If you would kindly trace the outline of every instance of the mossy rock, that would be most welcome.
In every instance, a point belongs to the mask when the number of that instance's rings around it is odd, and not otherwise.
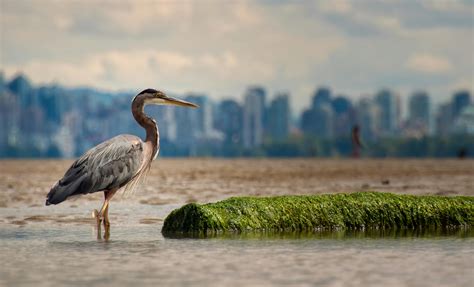
[[[165,220],[162,232],[166,234],[186,233],[203,234],[222,232],[263,231],[308,231],[338,229],[347,229],[354,230],[404,228],[414,229],[427,228],[444,228],[471,227],[474,223],[474,197],[466,196],[449,197],[439,196],[420,196],[373,192],[359,192],[347,194],[342,193],[336,194],[313,195],[303,196],[248,197],[234,197],[215,203],[202,204],[191,203],[171,212]]]

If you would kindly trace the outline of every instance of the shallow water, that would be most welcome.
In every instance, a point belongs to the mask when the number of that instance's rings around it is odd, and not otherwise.
[[[144,286],[301,286],[471,286],[474,279],[474,237],[471,231],[459,231],[447,235],[443,233],[347,233],[263,234],[228,235],[203,239],[176,239],[163,237],[161,233],[162,220],[176,205],[152,206],[119,202],[111,206],[111,237],[109,241],[97,240],[93,221],[85,221],[95,205],[85,204],[76,208],[56,206],[52,209],[44,207],[0,209],[0,217],[16,220],[18,224],[0,222],[0,286],[42,286],[61,285],[84,286],[128,286],[134,284]],[[34,215],[45,214],[47,209],[54,216],[42,218]],[[55,214],[58,220],[53,220]]]
[[[474,281],[474,231],[414,233],[410,232],[320,233],[251,234],[229,235],[199,239],[164,238],[160,232],[164,218],[173,209],[187,202],[209,202],[233,196],[264,196],[288,194],[313,194],[367,190],[411,194],[474,195],[474,161],[436,160],[266,160],[161,159],[154,163],[145,183],[136,193],[125,197],[118,195],[111,201],[110,214],[112,223],[110,241],[98,240],[91,211],[100,206],[103,196],[99,193],[77,198],[56,206],[44,207],[44,198],[50,188],[64,173],[72,161],[0,161],[0,286],[147,286],[372,286],[471,286]]]

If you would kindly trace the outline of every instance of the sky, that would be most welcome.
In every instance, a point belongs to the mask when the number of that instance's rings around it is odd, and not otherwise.
[[[35,84],[56,83],[72,87],[87,86],[113,91],[140,91],[146,88],[154,88],[178,94],[192,92],[205,93],[214,99],[233,98],[240,99],[249,85],[261,85],[268,89],[270,99],[278,92],[290,92],[293,109],[298,111],[308,104],[316,87],[329,86],[336,95],[342,94],[354,99],[372,95],[381,88],[391,88],[405,98],[417,90],[427,90],[436,102],[446,101],[455,90],[464,89],[474,90],[474,2],[450,0],[430,1],[352,1],[340,0],[318,1],[162,1],[143,0],[127,1],[105,1],[0,0],[0,68],[8,78],[19,72],[25,73]]]

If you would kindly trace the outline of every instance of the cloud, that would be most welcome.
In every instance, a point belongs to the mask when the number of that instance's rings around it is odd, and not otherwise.
[[[414,71],[423,73],[434,74],[440,74],[450,72],[452,69],[452,65],[449,60],[442,57],[424,53],[419,53],[421,54],[416,54],[411,57],[406,63],[406,67]]]
[[[449,88],[449,89],[453,91],[460,90],[467,90],[474,91],[474,75],[471,75],[471,78],[464,77],[464,78],[457,79]]]
[[[334,1],[321,1],[317,2],[317,8],[323,12],[325,13],[344,14],[351,12],[352,8],[352,7],[351,3],[347,0],[338,0]]]
[[[200,55],[179,53],[180,52],[145,49],[144,50],[108,51],[93,54],[71,61],[34,60],[22,66],[10,65],[5,66],[5,72],[9,76],[21,71],[29,75],[34,75],[33,82],[44,83],[59,82],[70,86],[85,85],[104,88],[112,90],[162,86],[157,87],[176,92],[185,92],[190,91],[194,88],[208,89],[210,85],[218,86],[217,82],[226,83],[237,79],[242,86],[257,78],[266,81],[273,77],[273,68],[262,62],[246,59],[239,59],[234,53],[227,51],[216,54],[208,53]],[[200,87],[197,83],[201,83]]]
[[[260,84],[268,88],[271,96],[277,90],[289,90],[292,94],[293,106],[300,110],[308,101],[313,89],[322,84],[331,85],[337,94],[341,90],[348,94],[370,93],[381,86],[423,88],[437,84],[436,88],[449,87],[459,79],[473,79],[472,4],[467,1],[446,5],[438,5],[432,1],[348,1],[344,0],[311,2],[303,1],[158,1],[141,0],[107,1],[89,0],[86,4],[76,1],[31,0],[27,1],[3,1],[0,22],[2,41],[0,57],[0,67],[9,75],[22,70],[37,83],[54,81],[71,86],[86,85],[108,89],[141,89],[145,87],[154,87],[178,93],[193,91],[206,93],[215,98],[231,96],[238,99],[249,84]]]
[[[441,0],[433,1],[422,1],[421,4],[425,7],[436,11],[447,12],[460,12],[462,13],[468,11],[473,8],[472,7],[472,1],[469,5],[470,0],[454,0],[446,1]]]
[[[106,8],[101,1],[91,1],[87,7],[76,2],[65,2],[60,5],[33,5],[26,10],[22,8],[15,14],[23,17],[12,16],[4,26],[17,27],[19,34],[5,29],[6,38],[10,40],[5,48],[5,65],[7,72],[24,71],[36,82],[47,82],[56,81],[70,85],[91,85],[105,89],[131,88],[158,82],[177,92],[195,90],[216,95],[236,95],[250,84],[295,86],[294,82],[305,81],[314,65],[322,65],[345,44],[343,39],[334,29],[318,19],[300,17],[306,8],[300,5],[286,4],[276,7],[267,7],[254,2],[241,1],[217,3],[175,2],[134,1],[112,2]]]
[[[125,88],[131,82],[137,85],[142,84],[156,74],[165,73],[172,75],[176,75],[193,65],[193,60],[176,52],[147,50],[133,50],[129,51],[109,51],[95,54],[82,58],[69,61],[33,60],[20,67],[6,65],[5,69],[8,75],[16,72],[16,70],[20,70],[30,75],[34,75],[35,82],[50,82],[55,81],[69,85],[82,85],[101,86],[107,88]]]

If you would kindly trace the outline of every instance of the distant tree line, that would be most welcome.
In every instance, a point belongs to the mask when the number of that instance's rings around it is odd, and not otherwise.
[[[352,153],[352,142],[350,137],[341,137],[333,140],[321,139],[309,136],[303,136],[299,137],[291,137],[285,140],[278,141],[266,140],[260,147],[256,148],[247,149],[239,145],[228,145],[217,148],[211,148],[207,146],[198,147],[194,154],[199,156],[226,157],[285,157],[289,158],[296,157],[339,157],[344,158],[351,157]],[[394,157],[410,158],[425,157],[445,158],[452,157],[469,157],[474,158],[474,135],[453,135],[447,137],[427,136],[420,138],[384,138],[374,142],[364,143],[361,152],[361,157],[375,158]],[[162,150],[166,150],[165,156],[190,156],[189,150],[176,148],[174,144],[167,142],[162,142]]]

